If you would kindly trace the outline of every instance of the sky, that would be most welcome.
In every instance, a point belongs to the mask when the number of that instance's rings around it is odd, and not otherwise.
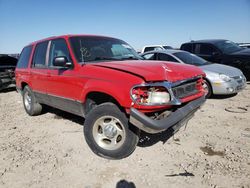
[[[160,44],[169,45],[178,48],[183,43],[192,40],[219,38],[231,40],[235,42],[250,42],[250,0],[72,0],[68,1],[56,0],[0,0],[0,54],[5,53],[20,53],[23,47],[31,42],[52,36],[67,34],[92,34],[110,36],[124,40],[137,50],[139,50],[145,45]]]

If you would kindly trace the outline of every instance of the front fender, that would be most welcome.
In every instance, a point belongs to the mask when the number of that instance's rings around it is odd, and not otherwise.
[[[120,82],[115,81],[99,80],[89,80],[84,86],[83,90],[81,94],[81,101],[84,103],[86,99],[86,96],[91,92],[99,92],[104,93],[111,96],[122,106],[126,108],[126,107],[130,107],[132,101],[130,98],[130,90],[133,86],[134,85],[133,83],[129,83],[124,81]]]

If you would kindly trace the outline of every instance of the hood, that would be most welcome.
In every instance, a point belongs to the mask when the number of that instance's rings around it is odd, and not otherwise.
[[[232,77],[241,75],[243,73],[238,69],[230,66],[219,64],[207,64],[209,65],[200,66],[201,69],[207,74],[209,74],[208,71],[213,73],[224,74],[229,76]]]
[[[250,59],[250,49],[248,48],[244,49],[243,49],[239,51],[235,52],[229,55],[240,56],[244,56],[242,57],[248,56]]]
[[[141,77],[146,81],[161,81],[166,80],[172,82],[173,82],[190,78],[200,75],[204,75],[203,71],[197,67],[190,65],[185,65],[177,63],[172,63],[164,61],[155,61],[135,60],[129,60],[125,61],[119,61],[105,62],[92,64],[90,65],[97,66],[112,69],[132,74]]]

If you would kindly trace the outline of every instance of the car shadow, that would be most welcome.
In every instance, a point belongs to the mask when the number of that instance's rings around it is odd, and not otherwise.
[[[139,141],[137,145],[137,146],[142,147],[149,147],[159,142],[162,142],[164,145],[174,134],[174,133],[173,129],[170,128],[168,129],[167,130],[160,133],[153,134],[147,133],[143,131],[141,131]]]
[[[54,119],[66,119],[78,124],[82,126],[83,126],[84,122],[84,118],[67,112],[51,107],[47,106],[48,105],[43,105],[43,109],[42,114],[44,114],[49,113],[54,114]]]
[[[133,182],[129,182],[123,179],[124,180],[120,180],[118,183],[117,181],[116,188],[136,188],[135,184]]]
[[[159,142],[166,143],[168,139],[170,139],[174,134],[174,133],[173,129],[169,128],[169,129],[160,133],[153,134],[147,133],[143,131],[140,132],[139,142],[138,142],[137,146],[142,147],[149,147]],[[66,119],[78,124],[82,126],[84,125],[84,118],[67,112],[51,107],[47,106],[48,105],[43,105],[43,110],[42,114],[44,114],[49,113],[54,114],[54,119]],[[130,129],[134,132],[136,133],[138,131],[136,131],[134,126],[131,126]]]
[[[225,99],[234,97],[239,93],[234,93],[236,94],[222,95],[214,95],[211,97],[209,98],[212,99]]]

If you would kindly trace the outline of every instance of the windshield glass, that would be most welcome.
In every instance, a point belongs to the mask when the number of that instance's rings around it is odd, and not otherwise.
[[[221,41],[216,43],[215,42],[215,47],[216,45],[218,49],[219,48],[223,53],[228,54],[238,51],[242,50],[242,48],[235,43],[231,41]]]
[[[124,42],[124,41],[112,38],[101,37],[91,36],[85,36],[87,37],[81,36],[83,37],[71,37],[70,40],[71,45],[78,62],[95,62],[107,60],[108,61],[134,59],[139,60],[137,59],[142,59],[131,46]]]
[[[170,46],[163,46],[164,49],[174,49]]]
[[[195,55],[188,52],[178,52],[174,53],[175,56],[184,62],[184,63],[193,65],[198,66],[206,65],[209,64],[207,61]]]

